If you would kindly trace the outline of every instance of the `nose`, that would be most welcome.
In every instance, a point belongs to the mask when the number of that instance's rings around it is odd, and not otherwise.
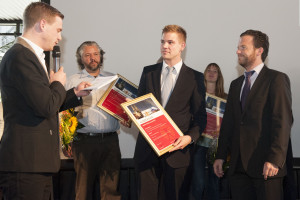
[[[168,47],[168,43],[166,42],[164,42],[161,44],[162,48],[167,48]]]
[[[62,40],[61,31],[58,35],[58,41]]]
[[[95,60],[95,57],[92,53],[90,58],[92,62],[93,61]]]

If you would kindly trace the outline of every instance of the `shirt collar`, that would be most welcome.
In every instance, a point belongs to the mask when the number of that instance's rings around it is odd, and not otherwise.
[[[264,63],[262,63],[260,64],[255,67],[254,67],[252,71],[254,71],[254,73],[256,73],[258,75],[262,69],[264,65]],[[244,75],[246,78],[246,72],[245,70]]]
[[[85,77],[95,77],[91,75],[85,70],[87,69],[83,69],[82,71],[81,69],[81,73],[82,75],[80,76]],[[100,72],[97,77],[102,76],[104,76],[101,71]]]
[[[19,36],[23,39],[32,47],[36,54],[37,56],[38,54],[39,58],[44,60],[45,57],[44,50],[36,44],[31,41],[28,39],[22,36]]]
[[[179,74],[180,71],[183,64],[182,58],[178,63],[173,66],[175,69],[177,74]],[[162,71],[168,66],[164,60],[163,61]]]

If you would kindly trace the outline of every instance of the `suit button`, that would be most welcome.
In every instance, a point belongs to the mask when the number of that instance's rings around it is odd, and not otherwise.
[[[52,135],[53,134],[51,129],[50,131],[50,135]]]

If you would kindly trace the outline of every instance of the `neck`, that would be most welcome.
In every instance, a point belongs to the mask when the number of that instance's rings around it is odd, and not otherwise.
[[[207,82],[206,87],[206,92],[210,94],[215,95],[216,84],[211,82]]]
[[[27,30],[29,31],[27,31],[22,34],[22,38],[23,37],[29,40],[40,47],[44,50],[45,50],[42,46],[42,44],[41,46],[42,42],[40,38],[40,36],[39,36],[33,31]]]
[[[262,60],[260,60],[248,66],[244,67],[247,72],[250,72],[251,71],[256,67],[262,63],[263,63]]]
[[[99,69],[96,71],[91,71],[86,68],[86,71],[92,76],[97,77],[100,73],[100,69]]]
[[[181,61],[181,57],[174,59],[168,59],[170,60],[164,59],[164,60],[167,65],[171,67],[172,67]]]

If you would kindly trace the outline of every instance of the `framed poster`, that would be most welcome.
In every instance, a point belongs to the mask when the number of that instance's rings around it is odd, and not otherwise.
[[[118,74],[118,78],[114,81],[111,84],[104,94],[101,98],[97,105],[99,107],[111,115],[120,120],[124,120],[124,121],[129,123],[130,119],[126,113],[124,113],[123,109],[122,109],[120,104],[126,102],[126,99],[133,99],[137,97],[138,87],[134,84],[122,76]]]
[[[202,134],[205,137],[211,138],[211,139],[220,137],[219,136],[219,132],[223,117],[225,110],[226,104],[226,100],[207,93],[206,94],[206,104],[207,120],[207,124],[205,129]]]
[[[144,137],[159,157],[173,148],[172,144],[174,143],[176,139],[184,135],[181,131],[152,94],[145,95],[128,102],[122,103],[121,106],[138,128]]]

